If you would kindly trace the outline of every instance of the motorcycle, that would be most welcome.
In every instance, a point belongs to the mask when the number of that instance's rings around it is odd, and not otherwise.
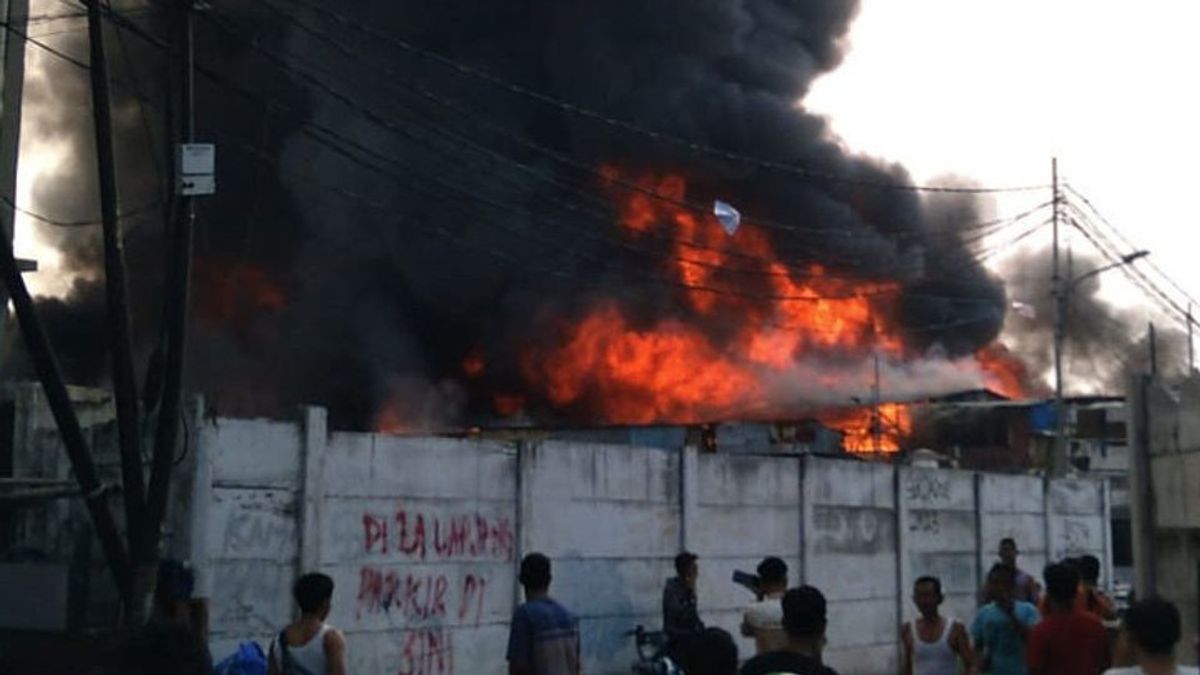
[[[641,625],[637,625],[634,630],[626,632],[625,635],[634,637],[637,660],[632,667],[633,675],[685,675],[681,668],[666,654],[666,635],[661,631],[648,631]]]

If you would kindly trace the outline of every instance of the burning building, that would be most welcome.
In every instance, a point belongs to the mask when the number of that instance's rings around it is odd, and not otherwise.
[[[850,153],[802,100],[814,79],[839,65],[857,1],[825,0],[784,6],[765,0],[728,2],[484,3],[477,0],[362,2],[330,7],[310,0],[216,1],[197,19],[199,136],[219,144],[219,195],[201,204],[189,382],[225,414],[277,415],[302,402],[327,406],[336,426],[400,431],[451,429],[473,425],[693,423],[814,417],[844,432],[848,449],[896,449],[912,425],[906,401],[983,385],[1017,395],[1029,381],[1018,363],[995,344],[1005,316],[1005,289],[974,256],[965,240],[990,209],[972,192],[920,192],[902,167]],[[166,108],[158,6],[114,2],[112,30],[125,41],[115,77],[122,197],[125,205],[166,202],[157,160],[167,144],[147,118]],[[37,181],[36,204],[66,218],[94,213],[94,168],[83,71],[46,53],[32,60],[25,143],[65,146],[62,161]],[[57,345],[80,384],[104,381],[102,330],[78,331],[100,318],[98,233],[75,229],[43,232],[76,273],[72,293],[44,303]],[[163,228],[153,215],[129,233],[136,329],[149,383],[155,381]],[[712,206],[719,201],[741,213],[735,227],[722,223]],[[69,54],[85,50],[83,34],[59,47]]]

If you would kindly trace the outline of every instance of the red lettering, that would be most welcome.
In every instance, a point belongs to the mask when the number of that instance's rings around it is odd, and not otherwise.
[[[364,531],[364,551],[370,554],[378,543],[381,553],[387,553],[387,525],[386,521],[378,519],[369,514],[364,513],[362,519]]]
[[[405,616],[411,619],[417,618],[421,618],[418,596],[420,591],[420,582],[409,574],[405,580],[405,588],[404,597],[401,606],[404,610]]]
[[[445,616],[446,612],[445,601],[448,588],[448,579],[443,575],[437,577],[434,586],[432,616]]]
[[[356,611],[356,615],[360,617],[364,604],[370,613],[377,605],[381,594],[382,578],[378,571],[364,566],[360,571],[360,586],[357,597],[358,603]]]
[[[402,640],[401,662],[397,675],[448,675],[453,673],[453,653],[451,633],[444,629],[420,629],[406,632]]]
[[[463,579],[458,612],[458,618],[461,622],[466,619],[474,608],[475,612],[474,622],[477,626],[481,619],[483,608],[483,601],[486,584],[486,578],[478,577],[473,574],[466,574]]]
[[[399,587],[399,579],[398,574],[394,571],[389,571],[386,575],[384,581],[382,598],[380,603],[384,611],[389,611],[392,606],[395,602]]]

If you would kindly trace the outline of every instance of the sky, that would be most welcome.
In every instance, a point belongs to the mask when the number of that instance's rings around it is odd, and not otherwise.
[[[819,80],[801,106],[829,117],[836,132],[851,149],[905,164],[918,182],[935,182],[949,174],[968,177],[985,186],[1049,184],[1051,156],[1058,156],[1060,176],[1091,200],[1108,219],[1190,294],[1200,298],[1200,267],[1194,263],[1199,217],[1191,202],[1199,176],[1194,159],[1200,155],[1200,89],[1195,85],[1200,46],[1193,33],[1200,22],[1200,3],[1187,0],[1146,0],[1136,3],[1097,0],[862,0],[862,9],[848,36],[849,50],[843,65]],[[1117,271],[1103,274],[1103,293],[1117,305],[1138,306],[1146,301]],[[1048,198],[1047,194],[997,199],[996,213],[1009,216]],[[1071,244],[1076,251],[1088,251],[1087,241],[1077,237]]]

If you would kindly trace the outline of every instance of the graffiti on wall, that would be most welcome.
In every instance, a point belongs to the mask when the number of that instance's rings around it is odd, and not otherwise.
[[[363,550],[367,555],[397,553],[406,558],[423,560],[430,559],[446,560],[460,558],[486,558],[509,561],[513,558],[515,547],[513,529],[509,519],[504,517],[490,518],[479,513],[444,516],[400,508],[389,516],[368,512],[362,514]]]
[[[400,675],[450,675],[454,669],[454,627],[477,626],[483,621],[489,588],[489,576],[474,563],[511,562],[515,555],[515,533],[509,518],[487,516],[478,512],[445,514],[400,507],[390,514],[368,511],[361,513],[361,552],[367,562],[360,567],[356,606],[356,619],[379,614],[400,631],[398,650],[388,667]],[[440,562],[448,563],[442,571],[436,564]]]
[[[951,496],[949,477],[939,476],[932,472],[921,471],[909,473],[905,488],[907,500],[911,505],[926,506],[945,503],[949,501]]]

